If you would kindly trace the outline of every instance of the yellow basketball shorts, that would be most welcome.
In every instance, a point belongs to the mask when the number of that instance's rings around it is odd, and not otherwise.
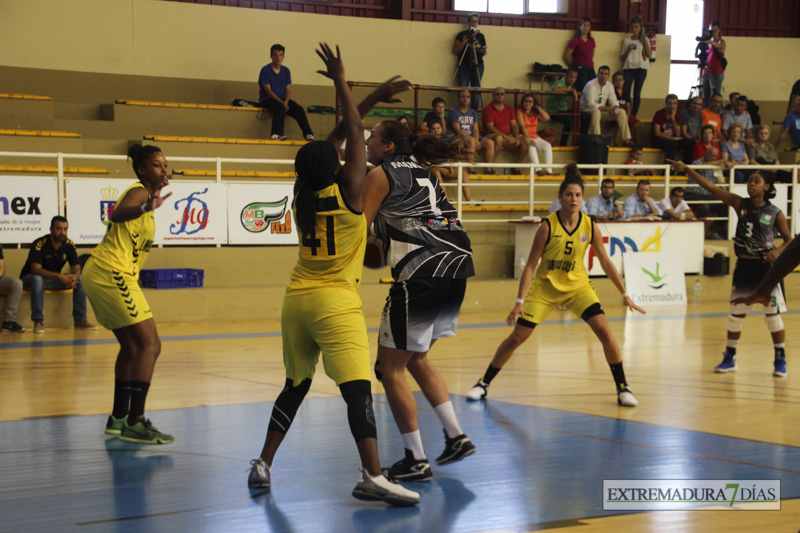
[[[284,299],[281,318],[284,363],[287,376],[295,386],[305,379],[312,379],[321,353],[325,372],[337,385],[356,380],[371,380],[370,353],[366,326],[360,298],[356,290],[333,288],[298,294],[287,294]]]
[[[586,283],[574,291],[564,292],[557,290],[549,283],[538,283],[534,282],[528,292],[523,305],[523,314],[521,318],[530,323],[541,324],[553,309],[559,306],[566,307],[580,318],[587,309],[595,304],[599,304],[599,300],[591,283]]]
[[[153,318],[150,308],[137,281],[131,275],[104,268],[91,257],[85,265],[81,278],[86,293],[93,308],[98,322],[106,328],[113,330],[132,325]]]

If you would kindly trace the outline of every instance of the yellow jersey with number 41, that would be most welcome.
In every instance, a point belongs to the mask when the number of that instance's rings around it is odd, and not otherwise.
[[[316,224],[311,234],[302,234],[298,227],[299,248],[298,261],[292,273],[287,289],[287,294],[295,294],[327,288],[351,288],[355,290],[359,286],[362,276],[367,234],[366,218],[363,213],[351,209],[342,195],[338,184],[334,184],[315,192],[317,197]]]
[[[534,283],[547,281],[556,289],[563,292],[572,292],[588,282],[589,276],[583,262],[584,256],[593,239],[593,222],[585,213],[579,212],[579,222],[571,233],[565,229],[559,217],[559,212],[555,211],[546,218],[549,228],[549,235],[539,264],[535,272]]]

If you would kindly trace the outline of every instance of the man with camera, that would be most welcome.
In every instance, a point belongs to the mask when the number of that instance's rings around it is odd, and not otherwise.
[[[453,44],[452,51],[458,58],[456,75],[457,85],[464,87],[480,87],[484,71],[483,57],[487,54],[486,38],[478,26],[480,18],[479,14],[473,13],[468,16],[468,28],[458,33]],[[471,107],[476,110],[479,106],[480,94],[473,91],[471,98]]]

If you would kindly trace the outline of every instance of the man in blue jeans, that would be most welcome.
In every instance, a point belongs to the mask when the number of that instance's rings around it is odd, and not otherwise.
[[[74,243],[67,238],[68,220],[61,216],[56,216],[51,219],[50,233],[34,241],[31,246],[27,259],[20,276],[25,290],[29,290],[31,294],[31,318],[34,323],[33,333],[44,333],[43,317],[44,295],[45,290],[73,290],[73,310],[74,328],[79,329],[97,329],[94,325],[87,321],[86,295],[80,282],[81,266]],[[62,270],[67,261],[71,268],[69,274],[61,274]]]
[[[483,57],[487,54],[486,38],[480,31],[479,24],[480,16],[476,13],[471,13],[468,17],[469,28],[458,33],[453,44],[452,51],[458,58],[456,77],[458,86],[465,87],[480,87],[484,71]],[[473,91],[471,99],[471,107],[476,110],[479,108],[480,93]]]
[[[270,50],[271,63],[261,69],[258,82],[260,88],[259,105],[272,113],[273,117],[271,131],[271,140],[285,140],[284,130],[285,116],[288,115],[296,120],[302,132],[304,139],[308,141],[314,141],[314,136],[303,107],[291,99],[292,80],[290,70],[282,64],[284,59],[285,47],[279,44],[273,44]]]

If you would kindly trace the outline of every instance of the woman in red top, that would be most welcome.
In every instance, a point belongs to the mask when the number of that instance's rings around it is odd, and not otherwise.
[[[585,17],[579,20],[578,30],[573,38],[569,43],[564,55],[564,60],[568,66],[575,66],[579,68],[578,77],[575,86],[576,90],[582,92],[586,84],[593,79],[597,77],[594,67],[593,59],[595,47],[595,41],[591,35],[591,22],[589,18]]]
[[[724,69],[722,62],[726,49],[726,43],[722,37],[719,22],[715,21],[710,24],[709,29],[712,35],[710,40],[704,42],[708,44],[707,67],[702,71],[703,79],[703,93],[704,105],[706,108],[714,93],[722,94],[721,88],[724,77]]]
[[[720,149],[719,145],[713,140],[714,136],[714,128],[710,125],[704,125],[700,131],[700,141],[695,144],[692,155],[692,162],[705,158],[705,152],[714,146],[718,151]]]

